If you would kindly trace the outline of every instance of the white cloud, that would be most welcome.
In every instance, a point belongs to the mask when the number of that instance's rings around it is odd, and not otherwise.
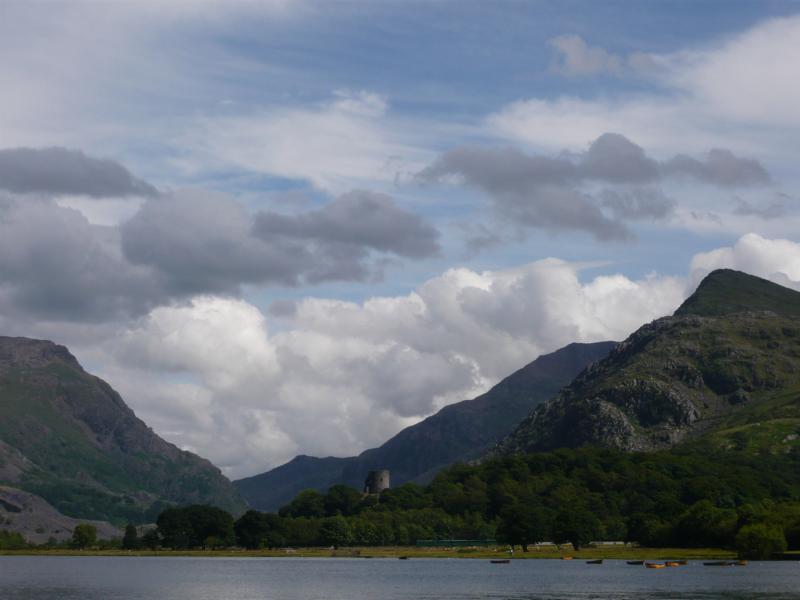
[[[288,330],[269,333],[263,313],[243,300],[202,296],[184,305],[159,308],[105,344],[115,362],[102,369],[142,417],[175,442],[207,456],[234,476],[247,475],[283,462],[299,452],[321,455],[349,455],[379,444],[404,427],[450,403],[477,395],[502,377],[536,357],[575,341],[621,339],[644,321],[671,312],[684,296],[684,283],[680,279],[651,277],[636,282],[620,275],[596,278],[584,285],[577,279],[581,266],[552,258],[513,269],[494,271],[450,270],[422,284],[409,295],[371,299],[361,304],[336,300],[308,298],[297,304]]]
[[[700,151],[719,146],[748,154],[755,152],[761,157],[774,157],[787,161],[796,160],[799,149],[788,147],[800,124],[800,81],[796,76],[795,59],[800,38],[800,15],[762,22],[749,30],[703,49],[649,57],[661,67],[653,73],[653,83],[659,89],[622,97],[604,96],[590,100],[564,96],[553,99],[533,98],[511,103],[488,117],[487,126],[502,136],[538,147],[581,149],[586,140],[607,131],[618,131],[649,147],[659,148],[661,152]],[[594,60],[577,61],[586,68],[610,70],[614,63],[612,55],[599,55],[596,51]],[[594,49],[586,49],[582,57]]]
[[[418,171],[431,156],[413,142],[407,126],[392,121],[388,114],[389,106],[387,98],[367,91],[338,90],[331,101],[312,106],[287,108],[270,108],[244,114],[198,117],[175,141],[178,147],[188,150],[178,165],[186,170],[195,171],[218,168],[232,168],[290,178],[307,180],[320,189],[333,192],[343,192],[357,182],[390,185],[399,171]]]
[[[800,244],[786,239],[768,239],[753,233],[742,236],[732,247],[725,247],[696,255],[690,263],[691,281],[696,285],[706,274],[715,269],[724,268],[736,269],[774,281],[779,284],[800,289]]]

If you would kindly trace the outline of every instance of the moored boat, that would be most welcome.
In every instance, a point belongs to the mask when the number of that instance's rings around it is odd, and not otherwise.
[[[645,564],[645,561],[643,560],[633,560],[631,561],[627,561],[627,564],[630,565],[637,566],[641,566]]]
[[[494,559],[490,561],[493,564],[508,564],[510,563],[510,559]]]
[[[735,563],[728,561],[711,561],[709,562],[704,562],[703,565],[706,566],[725,566],[723,567],[733,566]]]
[[[660,569],[665,568],[665,565],[660,563],[653,563],[647,562],[645,563],[644,563],[646,568],[653,569]]]
[[[593,560],[590,560],[586,561],[586,564],[603,564],[603,559],[597,559]]]

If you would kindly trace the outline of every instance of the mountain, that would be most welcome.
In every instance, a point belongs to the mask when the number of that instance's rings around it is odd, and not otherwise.
[[[659,319],[640,328],[605,358],[580,375],[556,397],[537,407],[496,450],[503,454],[593,445],[632,451],[646,451],[672,447],[681,443],[698,443],[698,439],[720,446],[784,451],[797,444],[800,433],[800,293],[753,276],[730,270],[720,270],[710,273],[673,316]]]
[[[327,490],[332,484],[343,483],[360,489],[367,473],[374,469],[389,469],[393,486],[410,481],[426,483],[442,468],[453,463],[478,458],[505,436],[533,407],[555,394],[588,365],[604,357],[614,346],[615,342],[601,342],[590,344],[571,344],[555,352],[542,356],[503,380],[482,396],[448,406],[417,424],[403,430],[380,447],[368,450],[356,457],[343,458],[299,456],[287,463],[268,472],[234,482],[238,489],[252,507],[262,510],[275,510],[291,501],[298,492],[304,489]]]
[[[168,504],[210,503],[235,513],[242,512],[247,507],[232,484],[208,461],[163,440],[142,422],[107,383],[85,372],[73,355],[65,347],[46,341],[23,338],[0,337],[0,483],[40,496],[66,516],[122,522],[128,521],[141,522],[151,520]]]

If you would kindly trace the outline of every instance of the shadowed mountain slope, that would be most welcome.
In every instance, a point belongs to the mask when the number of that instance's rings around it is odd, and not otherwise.
[[[614,346],[615,342],[600,342],[592,344],[572,344],[550,354],[542,356],[503,380],[482,396],[448,406],[417,424],[403,430],[380,447],[368,450],[356,457],[343,458],[298,456],[291,461],[268,472],[235,482],[236,486],[252,507],[262,510],[275,510],[290,501],[303,489],[325,490],[333,484],[343,483],[360,489],[369,470],[389,468],[393,487],[409,481],[426,483],[442,468],[453,463],[478,458],[505,436],[534,406],[552,396],[588,365],[604,357]]]

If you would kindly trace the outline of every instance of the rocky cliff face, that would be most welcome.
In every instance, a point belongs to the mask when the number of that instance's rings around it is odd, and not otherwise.
[[[709,431],[723,427],[738,413],[748,410],[800,385],[800,293],[751,276],[730,271],[719,271],[711,274],[674,316],[660,319],[644,326],[619,345],[604,359],[583,373],[556,397],[535,409],[497,449],[501,454],[590,445],[609,447],[630,451],[652,450],[670,447]]]
[[[482,396],[451,405],[417,424],[405,429],[378,448],[370,449],[355,457],[344,458],[299,456],[288,463],[263,474],[234,482],[251,505],[261,510],[275,510],[287,503],[301,490],[310,488],[322,491],[337,483],[343,483],[360,489],[368,471],[378,469],[390,469],[393,486],[410,481],[426,483],[442,468],[453,463],[478,458],[505,436],[535,406],[553,395],[588,365],[604,357],[614,346],[615,342],[600,342],[592,344],[571,344],[555,352],[542,356],[506,378]]]
[[[68,516],[116,521],[143,521],[151,519],[168,503],[210,503],[234,512],[243,511],[245,504],[228,480],[212,464],[161,439],[142,422],[107,383],[85,372],[65,347],[41,340],[0,337],[0,481],[39,495]]]

